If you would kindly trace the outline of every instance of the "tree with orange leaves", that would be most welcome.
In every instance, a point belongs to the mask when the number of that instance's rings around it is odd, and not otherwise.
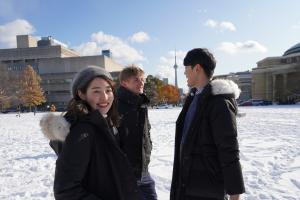
[[[36,106],[41,104],[45,102],[46,100],[44,96],[43,91],[40,85],[41,79],[39,75],[35,72],[32,66],[28,65],[24,70],[20,78],[20,91],[19,95],[22,102],[27,108],[28,106],[31,112],[31,110],[32,106]]]
[[[172,85],[164,85],[160,87],[158,93],[159,99],[161,103],[176,104],[180,101],[179,100],[180,97],[178,88]]]

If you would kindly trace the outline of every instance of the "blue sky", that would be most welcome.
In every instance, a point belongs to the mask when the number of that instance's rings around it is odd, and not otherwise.
[[[87,0],[83,1],[75,0],[70,1],[56,0],[47,1],[43,0],[0,0],[0,48],[12,48],[16,46],[15,39],[15,34],[31,34],[38,37],[50,35],[84,55],[99,55],[102,49],[111,49],[115,60],[124,65],[133,63],[142,66],[147,74],[160,75],[160,77],[168,77],[170,83],[174,83],[174,50],[177,48],[179,87],[187,88],[183,70],[182,60],[189,49],[200,47],[205,47],[214,53],[217,60],[216,75],[248,70],[256,67],[256,62],[266,57],[282,55],[288,48],[300,42],[300,0],[254,0],[250,1],[232,0],[157,0],[147,1],[129,0],[125,1],[107,0]]]

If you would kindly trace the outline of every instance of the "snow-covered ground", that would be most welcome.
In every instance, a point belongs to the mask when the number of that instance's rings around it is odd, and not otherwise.
[[[300,200],[300,105],[296,106],[277,106],[255,107],[241,107],[240,112],[246,113],[246,116],[238,118],[238,126],[241,155],[241,160],[247,192],[243,195],[243,199],[250,200],[256,200],[260,199],[265,200],[280,200],[284,199],[293,200]],[[21,118],[17,118],[15,114],[0,114],[0,199],[23,199],[27,200],[48,199],[53,199],[53,194],[52,190],[56,156],[48,145],[48,141],[43,136],[39,127],[39,120],[44,113],[39,113],[35,116],[31,113],[21,114]],[[152,175],[156,181],[156,186],[159,197],[159,200],[168,200],[172,169],[174,141],[174,137],[175,121],[180,111],[178,108],[171,109],[149,110],[150,121],[152,125],[152,138],[154,146],[150,170]]]

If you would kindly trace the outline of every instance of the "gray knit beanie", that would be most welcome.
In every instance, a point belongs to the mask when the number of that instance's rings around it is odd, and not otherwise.
[[[105,70],[104,68],[97,66],[87,66],[78,72],[75,76],[72,83],[71,88],[72,94],[74,98],[76,96],[76,92],[81,89],[88,83],[96,77],[99,76],[104,76],[109,79],[112,80],[114,80],[113,79],[110,73]]]

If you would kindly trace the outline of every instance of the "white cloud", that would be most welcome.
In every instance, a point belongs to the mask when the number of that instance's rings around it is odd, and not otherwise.
[[[87,43],[82,43],[82,44],[76,47],[75,46],[76,51],[78,51],[81,55],[85,56],[90,55],[97,55],[101,54],[101,52],[100,47],[98,47],[96,42],[85,42]]]
[[[17,20],[7,23],[3,25],[0,25],[0,45],[6,47],[13,48],[11,47],[16,47],[16,35],[18,35],[31,34],[35,32],[35,28],[27,21],[23,19],[17,19]]]
[[[102,32],[97,32],[99,33],[93,33],[91,36],[91,41],[84,43],[83,43],[78,46],[74,48],[83,55],[97,55],[101,54],[101,51],[109,48],[112,53],[113,59],[120,63],[121,64],[125,65],[132,64],[142,61],[146,60],[145,59],[142,52],[135,49],[126,43],[126,42],[119,38],[115,36],[106,34]]]
[[[236,31],[236,28],[232,22],[222,21],[224,22],[221,22],[219,26],[220,26],[220,28],[224,30],[228,30],[233,32]]]
[[[68,48],[69,48],[67,44],[53,38],[54,43],[65,47]]]
[[[142,43],[150,40],[150,38],[148,34],[144,32],[140,31],[140,32],[135,33],[128,39],[133,43]]]
[[[297,29],[295,30],[300,29],[300,22],[291,26],[292,29]]]
[[[213,28],[217,27],[218,26],[218,22],[214,20],[210,19],[205,22],[205,26],[207,26]]]
[[[236,27],[235,26],[232,22],[226,21],[219,22],[215,20],[211,19],[207,20],[204,24],[206,26],[207,26],[211,28],[217,29],[221,31],[226,31],[224,30],[232,31],[232,32],[236,31]]]
[[[162,65],[159,65],[157,69],[157,74],[155,75],[161,79],[165,78],[169,78],[168,79],[169,84],[174,84],[175,80],[174,82],[175,73],[173,67],[165,65],[166,66]]]
[[[248,40],[250,41],[242,42],[238,42],[234,43],[230,42],[222,42],[217,49],[223,52],[230,54],[235,54],[243,52],[253,53],[254,52],[263,53],[267,52],[267,48],[258,42],[256,41]]]
[[[197,11],[198,13],[202,13],[206,14],[207,12],[207,10],[205,9],[198,9]]]

